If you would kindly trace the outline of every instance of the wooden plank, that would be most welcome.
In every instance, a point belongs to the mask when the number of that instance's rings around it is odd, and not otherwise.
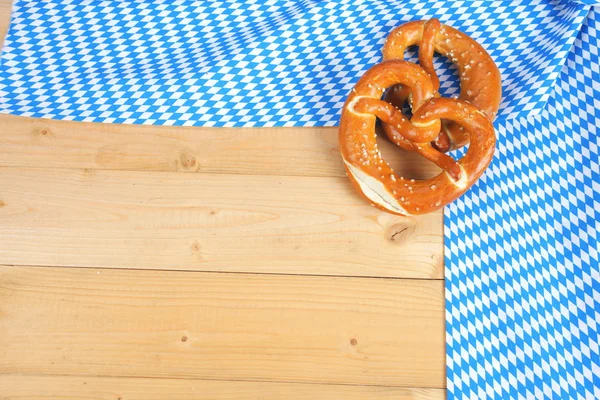
[[[4,43],[4,39],[9,27],[12,7],[12,0],[0,0],[0,49]]]
[[[169,171],[250,174],[316,176],[345,176],[337,143],[337,128],[213,128],[125,125],[55,121],[4,115],[0,117],[0,166],[32,166],[121,170]],[[384,156],[398,172],[416,179],[432,176],[439,171],[436,166],[413,153],[399,149],[383,138],[379,143]]]
[[[253,176],[119,171],[70,170],[29,168],[0,168],[0,264],[167,269],[388,277],[443,278],[442,212],[415,217],[399,217],[375,210],[356,194],[346,178]]]
[[[442,281],[298,276],[258,274],[231,274],[165,271],[97,270],[81,268],[21,267],[0,266],[0,374],[77,375],[206,379],[333,383],[438,388],[444,388],[444,290]]]
[[[445,391],[441,389],[419,389],[367,386],[257,382],[161,379],[91,377],[0,375],[1,399],[20,400],[38,399],[43,400],[70,400],[75,399],[98,400],[209,400],[304,400],[308,399],[327,400],[445,400]]]

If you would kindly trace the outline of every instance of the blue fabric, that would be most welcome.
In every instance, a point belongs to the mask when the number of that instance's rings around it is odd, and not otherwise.
[[[435,16],[472,36],[488,49],[503,73],[504,97],[500,117],[509,118],[542,110],[587,10],[585,5],[561,0],[464,1],[346,0],[318,1],[244,0],[214,1],[182,0],[15,0],[13,18],[0,62],[0,112],[37,117],[84,121],[169,125],[222,126],[337,126],[342,105],[350,89],[367,68],[381,60],[381,48],[388,33],[402,22]],[[451,85],[453,69],[438,63],[445,95],[456,93],[457,87]]]
[[[600,68],[598,63],[600,15],[592,10],[570,53],[546,108],[540,115],[506,121],[498,125],[498,142],[496,156],[484,177],[462,198],[445,209],[447,328],[447,371],[449,399],[600,399],[600,241],[600,169],[599,164],[600,128]]]

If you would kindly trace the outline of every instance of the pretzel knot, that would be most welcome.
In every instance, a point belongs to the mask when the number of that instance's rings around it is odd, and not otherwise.
[[[376,206],[386,211],[401,215],[423,214],[436,210],[453,201],[465,192],[481,176],[493,157],[495,138],[492,122],[500,102],[500,74],[488,54],[471,39],[449,27],[441,26],[436,19],[427,22],[419,21],[406,24],[393,31],[384,48],[384,61],[368,70],[354,87],[343,108],[339,132],[339,142],[346,170],[355,188]],[[393,143],[408,150],[417,152],[438,165],[443,171],[436,176],[425,180],[416,180],[398,176],[381,156],[376,143],[375,127],[377,118],[381,120],[386,134]],[[457,99],[441,98],[438,93],[439,81],[433,69],[432,57],[434,50],[453,58],[461,75],[461,96]],[[405,47],[421,43],[419,58],[421,66],[395,58],[403,57]],[[458,162],[443,152],[470,143],[466,153]],[[413,114],[410,119],[399,110],[406,99],[410,101]]]

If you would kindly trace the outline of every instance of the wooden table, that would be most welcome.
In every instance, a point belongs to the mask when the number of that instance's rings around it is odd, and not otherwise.
[[[445,378],[442,213],[413,218],[396,217],[373,209],[355,194],[344,174],[333,128],[218,129],[114,125],[52,121],[0,115],[0,399],[96,399],[109,400],[154,399],[444,399]],[[382,142],[381,146],[396,168],[415,177],[431,175],[436,169]],[[10,1],[0,0],[0,34],[3,38],[9,19]]]

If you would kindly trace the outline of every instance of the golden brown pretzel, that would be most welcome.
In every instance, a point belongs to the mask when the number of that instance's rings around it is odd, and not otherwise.
[[[441,208],[461,195],[479,178],[492,159],[495,142],[493,125],[483,112],[473,105],[462,100],[435,97],[433,83],[425,70],[415,64],[398,60],[391,60],[376,65],[367,71],[356,85],[347,99],[342,112],[339,133],[339,142],[346,170],[355,188],[376,206],[386,211],[401,215],[422,214]],[[406,144],[422,154],[428,154],[446,169],[434,178],[419,181],[398,176],[381,156],[377,147],[375,128],[377,118],[397,128],[398,134]],[[429,142],[439,134],[441,118],[454,121],[463,127],[471,142],[465,156],[456,162],[446,155],[432,148]],[[399,110],[381,99],[385,90],[400,84],[411,91],[414,113],[410,121]]]
[[[467,35],[451,27],[441,24],[436,18],[428,21],[415,21],[406,23],[393,30],[388,37],[383,48],[383,60],[404,59],[405,50],[409,47],[415,45],[419,45],[419,62],[422,67],[431,77],[436,92],[439,88],[439,80],[433,66],[433,57],[434,51],[444,55],[457,65],[460,79],[461,92],[459,98],[474,105],[485,113],[492,122],[495,118],[501,101],[501,75],[496,65],[484,48]],[[470,139],[459,124],[443,121],[440,135],[433,144],[442,151],[459,148],[467,144]],[[395,95],[387,93],[385,99],[396,106],[401,107],[409,93],[404,89]],[[404,147],[403,143],[399,143],[392,138],[398,134],[396,127],[384,124],[384,130],[389,138],[397,144]]]

